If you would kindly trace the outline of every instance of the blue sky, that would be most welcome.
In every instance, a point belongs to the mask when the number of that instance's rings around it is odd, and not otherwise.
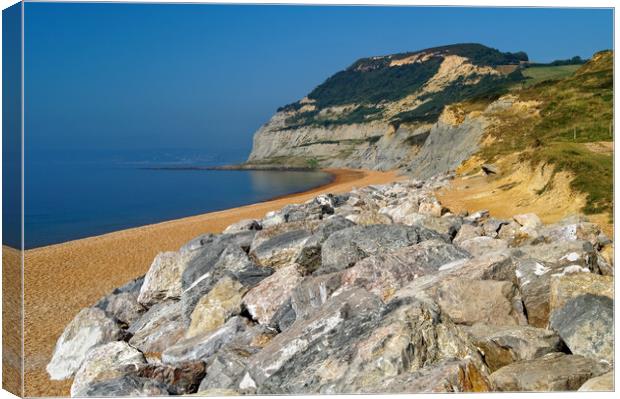
[[[250,150],[252,134],[281,106],[301,98],[328,77],[362,57],[415,50],[433,46],[463,42],[477,42],[506,51],[526,51],[531,59],[542,62],[575,56],[590,57],[595,51],[612,48],[613,12],[608,9],[542,9],[374,7],[246,6],[197,5],[26,3],[25,19],[25,107],[27,145],[32,149],[129,149],[201,148],[208,152],[230,149]]]

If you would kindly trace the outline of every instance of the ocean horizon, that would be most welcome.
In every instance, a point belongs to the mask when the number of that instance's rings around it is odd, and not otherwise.
[[[247,171],[198,169],[239,163],[245,160],[248,151],[236,150],[212,152],[194,149],[175,149],[171,150],[82,150],[76,151],[60,150],[33,151],[25,156],[26,191],[24,237],[26,249],[30,249],[103,234],[125,229],[217,211],[264,201],[284,195],[300,192],[328,183],[332,176],[322,171]]]

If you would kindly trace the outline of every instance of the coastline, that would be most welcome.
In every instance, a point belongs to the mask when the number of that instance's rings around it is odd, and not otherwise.
[[[25,250],[25,267],[24,296],[26,312],[25,317],[25,382],[26,396],[68,396],[71,381],[50,381],[45,371],[45,367],[50,358],[56,342],[64,328],[81,308],[90,306],[109,291],[146,272],[156,254],[163,251],[177,250],[182,244],[203,233],[217,233],[238,220],[250,218],[261,218],[269,211],[279,209],[288,204],[304,202],[322,193],[341,193],[350,191],[354,188],[375,184],[383,184],[399,180],[396,171],[384,172],[347,169],[325,169],[333,178],[328,183],[300,193],[293,193],[262,202],[128,229],[53,245]]]

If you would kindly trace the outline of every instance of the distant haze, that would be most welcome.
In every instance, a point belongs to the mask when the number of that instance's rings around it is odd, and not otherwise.
[[[358,58],[416,50],[444,44],[478,42],[505,51],[526,51],[531,60],[542,62],[579,56],[589,58],[594,52],[612,47],[613,14],[611,9],[534,9],[267,6],[237,6],[162,4],[109,4],[25,3],[25,94],[26,142],[29,149],[61,149],[65,150],[194,148],[212,152],[235,150],[249,152],[253,132],[270,117],[278,107],[301,98],[332,74],[347,67]]]

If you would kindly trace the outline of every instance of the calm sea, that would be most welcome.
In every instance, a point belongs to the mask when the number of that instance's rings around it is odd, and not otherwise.
[[[262,201],[281,195],[302,191],[329,182],[330,176],[322,172],[244,171],[177,170],[153,169],[159,167],[180,167],[211,166],[241,162],[247,154],[239,151],[211,154],[196,150],[176,150],[171,151],[83,151],[77,152],[61,151],[30,152],[26,154],[25,175],[25,248],[32,248],[139,226]]]

